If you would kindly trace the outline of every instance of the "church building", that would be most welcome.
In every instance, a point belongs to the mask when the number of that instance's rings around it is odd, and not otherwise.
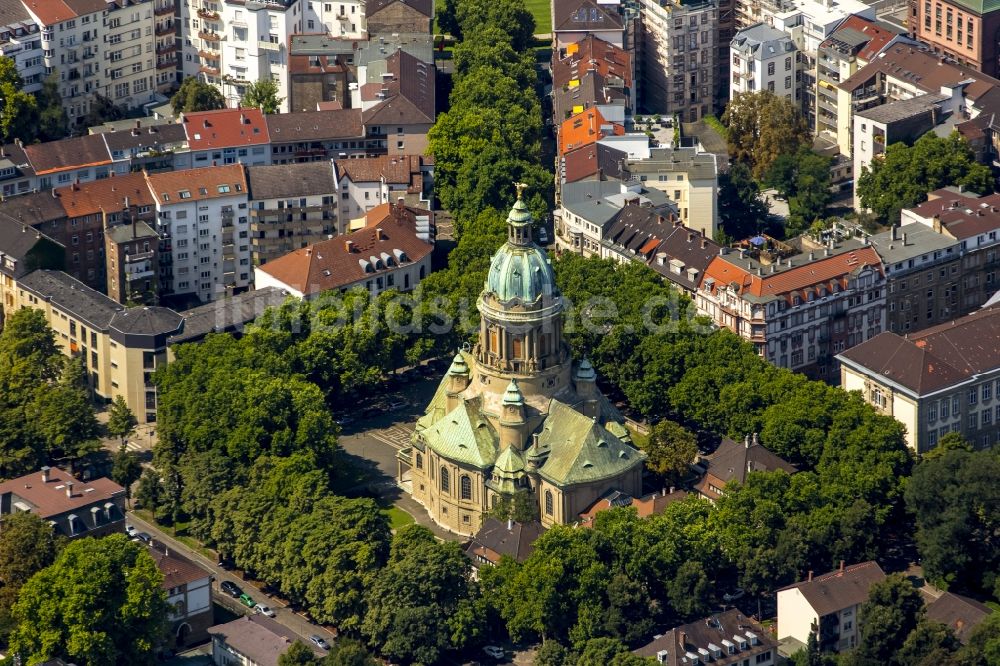
[[[585,359],[575,363],[563,338],[563,304],[547,254],[532,241],[532,218],[523,201],[519,185],[518,199],[508,216],[508,240],[493,257],[484,288],[477,303],[481,321],[478,343],[470,350],[458,353],[415,429],[410,446],[399,453],[399,474],[404,487],[412,485],[412,497],[424,506],[434,521],[452,532],[470,536],[478,531],[488,510],[519,495],[536,505],[539,518],[544,526],[576,522],[578,515],[607,492],[616,490],[637,497],[641,495],[644,453],[633,446],[620,413],[597,388],[595,368]]]

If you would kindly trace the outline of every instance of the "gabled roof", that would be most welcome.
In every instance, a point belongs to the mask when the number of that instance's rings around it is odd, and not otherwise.
[[[26,224],[0,214],[0,254],[5,259],[0,265],[0,270],[16,278],[40,266],[32,264],[45,263],[45,259],[35,259],[36,253],[47,254],[43,250],[52,249],[54,254],[59,257],[63,257],[65,249],[63,245]],[[11,267],[9,261],[17,262]],[[55,265],[61,266],[61,261]]]
[[[969,638],[976,628],[993,610],[987,606],[973,599],[949,592],[945,592],[939,597],[926,605],[927,619],[944,624],[950,628],[962,643],[967,643]]]
[[[646,457],[645,453],[622,441],[594,420],[557,400],[552,399],[543,427],[536,443],[525,452],[528,457],[538,456],[545,459],[538,471],[539,475],[551,482],[561,486],[596,481],[617,476],[629,469],[642,464]]]
[[[622,166],[627,158],[626,152],[595,142],[574,150],[569,151],[562,156],[563,172],[563,181],[569,183],[575,182],[593,177],[598,177],[602,179],[621,179]]]
[[[552,5],[553,27],[553,32],[594,32],[623,29],[623,18],[612,8],[618,5],[604,5],[592,0],[554,0]]]
[[[62,310],[71,314],[91,327],[101,330],[107,330],[116,312],[125,309],[122,305],[91,288],[64,272],[55,270],[36,270],[18,280],[18,286],[22,287],[43,300],[55,304]]]
[[[620,124],[607,121],[596,107],[592,107],[562,122],[559,131],[559,151],[561,155],[589,144],[594,143],[607,134],[625,135],[625,128]]]
[[[991,371],[1000,366],[1000,306],[985,308],[955,320],[903,337],[891,332],[884,332],[838,355],[840,359],[890,381],[918,395],[925,395],[946,388],[976,375]]]
[[[778,644],[767,630],[750,618],[743,615],[740,610],[734,608],[672,629],[655,637],[653,641],[633,651],[635,655],[659,659],[661,652],[666,652],[664,666],[681,666],[692,663],[685,654],[700,655],[699,650],[721,649],[720,656],[712,659],[711,664],[719,666],[738,666],[748,659],[750,664],[755,662],[754,656],[769,651],[775,656]],[[732,643],[737,648],[735,654],[730,655],[725,644]],[[740,641],[747,643],[745,649],[740,648]],[[758,640],[755,646],[749,633]]]
[[[708,486],[711,484],[721,488],[720,482],[724,484],[734,481],[744,483],[749,472],[772,471],[780,470],[790,474],[797,472],[797,468],[755,441],[748,437],[745,442],[739,443],[725,437],[714,453],[701,461],[707,468],[706,474],[695,487],[704,495],[715,500],[720,496]]]
[[[411,124],[434,124],[436,111],[435,94],[435,68],[433,64],[424,63],[400,48],[385,60],[385,72],[392,74],[392,79],[380,81],[379,85],[387,90],[387,98],[373,107],[363,111],[362,119],[365,125],[381,124],[390,125],[394,123]]]
[[[279,657],[286,652],[294,641],[299,640],[309,646],[319,658],[318,648],[314,648],[283,625],[272,619],[261,615],[247,615],[227,623],[209,627],[206,633],[223,641],[240,655],[244,656],[258,666],[277,666]]]
[[[664,277],[690,291],[696,290],[701,277],[712,260],[717,254],[720,246],[711,239],[681,225],[677,225],[652,249],[643,248],[639,253],[651,268]]]
[[[545,528],[537,521],[522,523],[513,521],[507,523],[488,516],[479,531],[473,536],[465,551],[471,557],[482,557],[495,565],[502,556],[510,557],[519,562],[523,562],[532,554],[534,541],[545,532]]]
[[[55,194],[67,217],[72,218],[98,214],[102,212],[112,213],[124,210],[124,202],[127,197],[130,206],[152,206],[154,202],[142,173],[130,173],[122,175],[117,175],[107,178],[55,189]]]
[[[186,140],[185,128],[179,123],[162,123],[161,124],[149,125],[120,130],[101,132],[100,135],[105,142],[109,151],[126,151],[139,150],[157,147],[164,147],[184,144]]]
[[[402,265],[408,265],[422,261],[433,249],[433,243],[420,239],[417,228],[418,217],[430,216],[430,211],[396,204],[384,204],[369,211],[366,217],[370,225],[358,231],[314,244],[270,261],[255,269],[267,274],[290,289],[307,295],[343,287],[367,279],[372,279]]]
[[[499,437],[488,419],[481,413],[481,398],[475,397],[463,401],[440,419],[422,432],[422,436],[428,447],[449,460],[469,465],[481,469],[487,469],[493,466],[497,458],[499,446]]]
[[[232,164],[206,168],[145,174],[149,189],[157,204],[166,205],[230,196],[246,195],[247,189],[246,175],[242,164]]]
[[[625,87],[629,88],[633,86],[632,58],[628,52],[589,33],[584,39],[566,47],[566,57],[554,61],[552,65],[552,79],[554,88],[569,84],[571,80],[578,79],[587,71],[596,71],[604,77],[617,77],[622,79]]]
[[[194,151],[219,148],[266,144],[270,141],[268,126],[263,113],[259,108],[236,108],[196,112],[182,114],[182,119],[190,149]]]
[[[177,552],[172,552],[159,545],[148,548],[149,555],[153,558],[164,577],[162,588],[167,590],[210,578],[212,574]]]
[[[355,183],[374,183],[383,181],[390,184],[401,185],[406,184],[408,192],[418,193],[423,191],[421,167],[424,161],[422,157],[417,155],[382,155],[384,156],[337,160],[334,164],[338,181],[345,178]]]
[[[67,138],[59,140],[24,146],[24,151],[37,175],[43,175],[80,168],[111,164],[111,158],[103,138],[99,135],[83,135],[85,136]]]
[[[868,561],[831,572],[781,588],[778,593],[795,589],[799,590],[816,614],[821,617],[862,603],[867,600],[872,585],[885,579],[885,574],[876,562]]]
[[[370,18],[385,9],[391,6],[397,2],[418,12],[431,19],[434,13],[433,6],[433,0],[367,0],[365,6],[366,17]]]
[[[994,193],[984,196],[980,196],[966,192],[960,192],[952,188],[943,188],[928,193],[928,200],[908,210],[917,216],[925,218],[937,218],[949,236],[959,240],[971,238],[1000,228],[1000,194]]]
[[[32,505],[32,512],[41,517],[46,518],[93,505],[97,503],[103,503],[125,494],[125,489],[107,478],[102,477],[85,483],[60,468],[52,467],[49,472],[48,481],[43,481],[43,472],[39,471],[0,483],[0,496],[9,493],[14,493]],[[67,483],[73,483],[72,497],[67,495]]]
[[[688,498],[689,492],[671,487],[668,494],[666,487],[660,492],[652,493],[641,498],[635,498],[618,490],[608,491],[579,514],[580,525],[584,527],[591,527],[597,514],[612,508],[630,506],[635,507],[638,517],[643,518],[660,513],[668,506],[673,503]]]
[[[52,196],[51,191],[47,190],[11,197],[0,201],[0,217],[8,220],[12,218],[29,225],[38,225],[65,217],[65,212],[58,198]]]
[[[297,163],[284,165],[247,166],[247,177],[249,188],[249,196],[254,199],[274,199],[297,198],[309,196],[329,195],[336,196],[337,188],[333,173],[334,166],[330,161]]]
[[[322,111],[304,111],[266,115],[265,119],[271,143],[309,142],[350,138],[360,138],[364,136],[362,124],[362,113],[360,109],[341,109]]]
[[[553,90],[553,105],[555,117],[562,118],[573,115],[593,106],[602,105],[615,105],[624,107],[626,100],[624,92],[620,89],[606,85],[606,78],[597,71],[586,72],[578,79],[572,80],[565,90],[560,87]]]
[[[102,11],[106,8],[106,3],[102,0],[25,0],[24,4],[31,13],[36,16],[42,25],[49,26],[86,14]]]

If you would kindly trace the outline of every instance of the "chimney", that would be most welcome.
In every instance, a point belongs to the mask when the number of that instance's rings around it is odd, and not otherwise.
[[[759,445],[759,440],[758,435],[755,431],[752,435],[751,442],[753,446],[755,446]]]
[[[808,574],[807,581],[810,582],[812,582],[813,578],[813,571],[809,569]]]
[[[829,257],[831,255],[831,251],[829,247],[825,247],[824,250],[824,255],[825,257]]]
[[[897,233],[898,225],[894,224],[890,226],[890,240],[894,241],[897,240]]]
[[[65,486],[66,498],[73,498],[73,487],[74,485],[72,481],[66,481]]]
[[[669,489],[669,494],[673,494],[675,492],[676,488],[673,486],[672,485]]]
[[[748,433],[746,436],[745,434],[744,444],[746,449],[750,449],[750,436]]]
[[[907,233],[903,233],[902,236],[902,241],[904,246],[906,246],[907,242],[907,238],[908,234]]]
[[[661,491],[661,496],[665,497],[667,494],[667,488],[665,487],[663,487]]]
[[[243,124],[248,124],[248,122],[247,118],[245,114],[241,113],[240,118],[240,123]]]
[[[687,634],[683,631],[678,631],[678,643],[682,649],[686,649],[687,641]]]
[[[809,259],[810,261],[814,261],[815,259],[815,254],[814,252],[810,252],[809,255]]]
[[[209,121],[206,119],[204,119],[203,122],[203,128],[205,128],[207,129],[210,125]]]
[[[397,199],[397,204],[399,208],[403,208],[405,204],[405,198],[401,196],[400,195]]]
[[[41,469],[42,483],[48,483],[50,479],[50,472],[51,468],[48,466],[42,466]]]
[[[345,242],[345,249],[348,253],[352,253],[354,250],[354,245],[353,241],[347,240]]]
[[[382,228],[380,227],[376,229],[376,240],[385,240],[385,236]]]
[[[703,237],[701,241],[701,249],[706,249],[707,247],[708,242],[706,238]]]
[[[513,522],[512,518],[508,518],[507,525],[508,532],[509,531],[513,531]]]
[[[842,574],[845,570],[845,561],[841,559],[839,567],[839,570]]]

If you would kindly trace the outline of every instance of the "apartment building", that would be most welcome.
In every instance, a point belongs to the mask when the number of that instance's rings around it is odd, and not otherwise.
[[[1000,7],[992,3],[973,0],[910,0],[910,18],[908,24],[910,36],[928,45],[937,53],[943,54],[990,76],[1000,76],[996,35],[1000,27]]]
[[[346,291],[360,286],[375,296],[388,289],[407,291],[415,288],[431,271],[431,257],[434,241],[433,212],[410,207],[400,203],[377,206],[367,214],[365,227],[357,231],[303,248],[254,268],[257,289],[273,287],[299,298],[312,299],[327,291]]]
[[[16,280],[14,308],[31,307],[42,311],[54,332],[57,343],[64,354],[81,358],[87,368],[90,386],[95,396],[109,403],[119,395],[124,398],[140,424],[155,422],[157,402],[156,390],[150,379],[156,368],[165,363],[167,338],[181,330],[183,319],[173,311],[160,307],[138,307],[129,309],[87,286],[64,272],[51,270],[36,270]]]
[[[366,5],[372,3],[367,3],[362,0],[338,0],[334,2],[315,1],[304,3],[303,9],[304,15],[301,32],[312,33],[323,33],[327,35],[346,40],[358,40],[367,38],[368,28],[366,14]]]
[[[187,33],[182,31],[183,24],[176,19],[176,0],[153,0],[153,24],[155,63],[155,81],[156,91],[162,94],[169,94],[180,80],[179,76],[180,68],[183,62],[181,44],[187,44]]]
[[[291,111],[316,111],[321,109],[343,108],[350,103],[348,84],[354,59],[354,41],[335,38],[325,34],[308,34],[304,35],[292,35],[290,44],[288,105]]]
[[[404,34],[420,34],[429,35],[432,31],[432,27],[434,15],[434,4],[432,0],[370,0],[365,2],[368,19],[367,33],[374,38],[381,35]]]
[[[766,24],[760,23],[737,32],[730,46],[730,56],[731,61],[730,99],[741,93],[762,91],[766,90],[794,102],[800,99],[801,69],[800,57],[794,43],[789,35]]]
[[[593,0],[554,0],[552,5],[554,53],[562,53],[569,45],[583,40],[591,35],[618,48],[626,48],[626,37],[625,22],[621,13],[619,2],[600,3]]]
[[[780,662],[778,643],[765,628],[749,617],[745,617],[739,609],[733,608],[684,625],[680,625],[655,636],[653,641],[633,651],[638,656],[652,659],[665,666],[683,666],[709,663],[721,666],[772,666]]]
[[[336,187],[340,194],[340,233],[363,226],[365,216],[371,209],[382,204],[398,202],[401,197],[407,205],[430,209],[430,165],[425,163],[424,158],[414,155],[404,156],[383,156],[358,159],[337,159],[334,165]]]
[[[555,222],[555,242],[557,250],[571,252],[587,256],[603,257],[602,242],[615,221],[625,208],[633,206],[648,209],[671,225],[678,219],[677,207],[661,191],[644,187],[640,181],[634,179],[629,181],[581,181],[564,184],[562,191],[561,206]]]
[[[896,34],[883,25],[868,20],[860,16],[852,15],[843,22],[832,35],[821,43],[817,53],[816,75],[817,89],[817,107],[815,131],[817,135],[836,143],[841,154],[850,158],[853,148],[853,114],[851,94],[839,87],[839,82],[847,80],[874,58],[895,38]]]
[[[44,466],[38,471],[0,484],[0,534],[2,534],[2,516],[18,513],[33,513],[49,523],[57,536],[67,538],[98,537],[125,532],[125,489],[107,478],[97,478],[85,483],[62,469]]]
[[[640,67],[641,91],[640,107],[647,112],[675,117],[682,122],[693,122],[715,111],[716,78],[718,49],[717,40],[718,3],[714,0],[695,0],[688,2],[676,2],[672,0],[641,0],[642,25],[640,42],[642,55],[637,61]]]
[[[249,210],[252,264],[258,266],[319,241],[333,234],[346,233],[346,225],[338,224],[338,190],[332,163],[328,161],[296,164],[247,167],[247,176],[251,205]]]
[[[40,91],[42,81],[46,75],[39,27],[28,12],[21,0],[3,0],[0,4],[0,55],[13,59],[18,73],[22,79],[24,92],[35,93]]]
[[[839,242],[832,238],[824,245],[803,236],[796,247],[765,237],[755,237],[736,250],[722,248],[704,273],[695,300],[699,313],[753,343],[759,354],[776,365],[830,381],[836,381],[835,354],[874,337],[885,328],[885,280],[881,259],[872,247],[852,239]]]
[[[99,38],[101,46],[84,47],[81,56],[84,60],[97,57],[103,59],[105,69],[102,80],[101,94],[115,104],[128,109],[141,107],[146,104],[157,101],[157,90],[174,81],[173,76],[167,83],[157,77],[164,68],[156,66],[162,61],[169,63],[166,69],[174,69],[176,65],[175,27],[172,22],[173,5],[171,0],[115,0],[106,4],[107,10]],[[168,43],[173,51],[161,46]],[[154,7],[158,13],[154,17]]]
[[[947,323],[904,336],[889,331],[840,355],[842,387],[848,390],[858,390],[867,402],[905,426],[907,444],[917,453],[923,453],[935,447],[942,436],[950,432],[957,432],[976,447],[986,448],[994,445],[1000,436],[1000,395],[1000,359],[997,354],[997,336],[1000,329],[1000,308],[988,307]]]
[[[121,223],[107,228],[104,233],[107,282],[106,287],[108,295],[117,302],[130,305],[141,304],[153,305],[157,303],[160,295],[159,282],[160,264],[159,255],[160,236],[149,223],[137,220],[133,207],[123,210]]]
[[[175,167],[180,168],[195,168],[238,163],[249,165],[263,165],[270,164],[269,136],[267,123],[260,109],[233,108],[182,114],[181,121],[185,130],[189,151],[186,155],[175,157]]]
[[[157,214],[156,229],[163,241],[160,250],[160,262],[166,262],[172,270],[160,272],[163,292],[173,296],[190,295],[204,302],[248,289],[252,282],[248,203],[248,186],[243,165],[231,164],[197,172],[197,178],[192,178],[190,173],[181,171],[145,175],[147,184],[154,200]]]
[[[367,138],[375,142],[377,148],[391,155],[422,154],[427,151],[427,134],[436,120],[436,69],[432,63],[420,60],[403,49],[399,49],[386,58],[358,66],[358,89],[353,96],[352,107],[361,109],[363,123]]]
[[[384,140],[368,137],[360,109],[340,109],[327,111],[309,111],[278,114],[264,116],[270,140],[270,164],[290,164],[313,161],[328,161],[334,158],[361,157],[370,154],[384,153]]]
[[[30,272],[39,269],[61,270],[65,262],[65,248],[59,243],[31,227],[29,218],[20,223],[18,217],[13,217],[0,224],[0,326],[9,313],[15,310],[18,301],[16,281]]]
[[[172,551],[165,545],[153,542],[149,547],[148,551],[163,575],[162,587],[167,594],[168,616],[168,633],[169,639],[166,647],[173,649],[182,649],[186,646],[204,642],[208,637],[208,630],[214,623],[211,586],[212,574],[182,555]]]
[[[233,3],[222,0],[183,0],[181,6],[181,20],[186,43],[191,40],[192,52],[185,52],[182,68],[183,77],[194,76],[219,88],[230,107],[235,107],[243,96],[249,83],[263,79],[275,79],[280,91],[288,91],[288,43],[291,35],[303,32],[303,19],[307,3],[296,0],[268,0],[261,2]],[[287,98],[281,105],[280,112],[288,111]]]
[[[637,179],[647,188],[661,191],[676,205],[681,222],[687,227],[708,238],[713,238],[718,228],[718,166],[716,156],[693,147],[687,148],[676,147],[672,148],[650,148],[648,157],[629,158],[622,167],[622,180]]]
[[[552,72],[553,91],[582,87],[582,81],[591,74],[595,74],[600,82],[596,89],[606,88],[620,91],[624,101],[623,105],[629,113],[636,108],[637,94],[635,79],[634,62],[631,53],[593,35],[588,35],[578,42],[567,45],[564,56],[560,58],[558,53],[553,53]],[[584,103],[578,112],[572,105],[564,105],[566,110],[578,113],[591,104]],[[563,120],[564,114],[557,111],[555,117]],[[619,122],[625,121],[623,117],[613,119]]]

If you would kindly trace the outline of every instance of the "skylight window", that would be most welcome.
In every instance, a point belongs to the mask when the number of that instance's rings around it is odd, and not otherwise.
[[[179,197],[182,199],[187,199],[191,198],[191,194],[189,190],[183,190],[179,191]]]

